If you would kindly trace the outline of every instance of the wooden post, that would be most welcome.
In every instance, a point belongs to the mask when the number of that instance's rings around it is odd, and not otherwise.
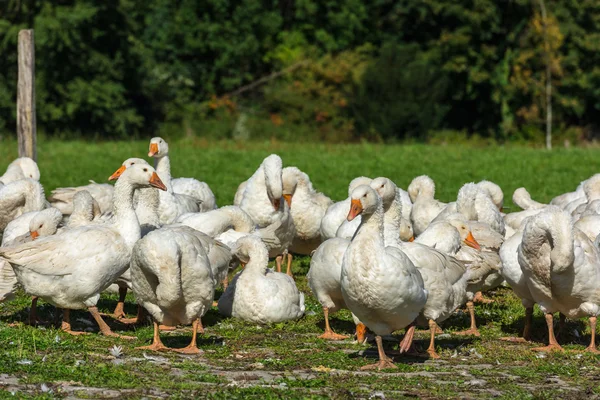
[[[29,157],[37,161],[36,142],[36,120],[35,97],[35,61],[34,34],[33,30],[20,30],[18,36],[18,71],[17,116],[17,131],[19,151],[19,157]]]

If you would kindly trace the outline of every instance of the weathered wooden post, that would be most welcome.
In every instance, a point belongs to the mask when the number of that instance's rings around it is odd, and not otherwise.
[[[35,97],[35,62],[34,31],[32,29],[19,31],[18,38],[18,71],[17,116],[17,130],[19,153],[19,157],[29,157],[37,161],[36,142],[36,120]]]

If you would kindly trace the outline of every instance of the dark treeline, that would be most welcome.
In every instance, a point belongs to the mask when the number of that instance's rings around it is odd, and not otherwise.
[[[123,138],[156,133],[216,137],[330,140],[432,140],[476,135],[497,140],[544,140],[546,65],[551,67],[553,94],[553,121],[557,139],[591,139],[600,125],[600,0],[546,0],[547,19],[540,12],[541,0],[276,0],[0,0],[0,132],[14,133],[17,74],[17,32],[24,28],[35,28],[38,125],[41,131],[53,136]]]

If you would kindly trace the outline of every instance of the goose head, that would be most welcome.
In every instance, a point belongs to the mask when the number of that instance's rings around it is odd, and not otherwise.
[[[447,220],[448,223],[455,228],[459,235],[462,243],[470,247],[474,248],[478,250],[481,248],[479,244],[474,237],[470,229],[467,224],[463,221],[459,219],[452,218]]]
[[[422,197],[426,199],[433,199],[435,195],[435,184],[433,180],[429,176],[425,175],[421,175],[413,179],[410,184],[407,191],[412,202],[414,203],[418,197]]]
[[[277,154],[272,154],[264,159],[262,165],[264,171],[266,188],[268,197],[275,210],[279,210],[283,193],[282,166],[282,160]]]
[[[480,188],[489,196],[496,207],[501,211],[503,207],[503,202],[504,196],[502,190],[499,185],[498,185],[493,182],[485,180],[480,181],[476,184]]]
[[[50,236],[57,232],[58,226],[62,219],[62,213],[58,209],[54,208],[49,208],[39,212],[34,216],[30,222],[29,227],[30,236],[34,240],[40,236]]]
[[[40,177],[40,172],[37,163],[32,159],[28,157],[21,157],[14,161],[14,162],[21,170],[25,178],[30,178],[39,181]]]
[[[353,190],[362,185],[370,185],[372,179],[368,177],[362,176],[354,178],[349,184],[348,191],[348,197],[351,197]]]
[[[301,172],[298,168],[294,167],[285,167],[282,172],[283,194],[283,198],[284,198],[289,207],[291,207],[292,199],[295,192],[299,183],[298,176]]]
[[[373,214],[381,203],[381,199],[375,190],[373,190],[370,186],[362,185],[353,190],[351,197],[351,207],[346,220],[351,221],[359,215],[369,215]]]
[[[394,182],[387,178],[383,177],[378,177],[371,182],[370,187],[375,190],[382,200],[384,208],[388,207],[393,202],[396,197],[397,193],[397,188]]]
[[[167,191],[166,187],[159,177],[154,168],[149,165],[135,164],[127,168],[124,171],[119,178],[119,181],[126,181],[135,188],[154,187],[164,191]]]
[[[251,257],[259,259],[260,258],[266,259],[268,262],[268,251],[264,243],[257,236],[249,235],[238,239],[232,248],[232,253],[240,262],[244,264],[248,264],[251,260],[250,259]]]
[[[147,161],[143,159],[139,158],[129,158],[122,163],[121,167],[114,172],[108,179],[110,181],[118,179],[125,170],[129,167],[136,164],[145,165],[149,165]]]
[[[153,137],[150,141],[148,156],[151,157],[158,158],[163,157],[168,155],[169,149],[168,145],[166,141],[160,137]]]

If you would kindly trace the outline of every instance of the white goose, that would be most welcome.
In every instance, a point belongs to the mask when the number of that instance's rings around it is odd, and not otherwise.
[[[354,179],[350,182],[348,189],[348,198],[342,201],[334,203],[328,207],[322,219],[320,229],[321,235],[323,240],[338,237],[347,237],[346,231],[351,231],[350,237],[356,230],[360,222],[360,218],[349,225],[345,222],[351,222],[346,220],[350,207],[351,199],[350,199],[352,191],[357,187],[361,185],[369,185],[372,179],[370,178],[361,176]],[[344,229],[340,232],[340,236],[337,236],[338,229]],[[341,228],[342,224],[347,225],[343,228]]]
[[[316,250],[311,257],[310,268],[307,274],[308,284],[312,292],[322,306],[324,315],[325,327],[325,332],[319,338],[331,340],[342,340],[347,338],[347,336],[335,333],[331,328],[329,321],[329,314],[339,310],[348,308],[345,303],[341,291],[341,281],[340,281],[343,257],[350,243],[349,239],[335,237],[324,241]],[[360,322],[356,324],[356,335],[358,343],[363,343],[366,338],[366,326]]]
[[[530,340],[531,336],[531,328],[533,312],[533,307],[535,302],[527,283],[519,262],[518,255],[518,249],[521,243],[523,236],[523,227],[526,222],[525,220],[523,226],[512,236],[505,241],[502,246],[499,254],[502,262],[502,266],[500,272],[503,277],[520,300],[525,308],[525,326],[521,337],[509,337],[501,338],[501,340],[516,342],[526,342]]]
[[[8,223],[23,214],[32,211],[40,211],[45,208],[46,204],[43,188],[39,182],[30,178],[24,178],[5,185],[0,188],[0,234],[2,234]]]
[[[588,316],[592,333],[590,344],[586,350],[597,354],[595,343],[596,318],[600,311],[600,254],[598,248],[580,231],[573,227],[568,213],[555,207],[548,207],[545,211],[529,219],[525,225],[522,241],[518,249],[518,259],[532,296],[545,315],[549,333],[549,345],[535,350],[563,350],[554,337],[553,326],[553,313],[559,311],[568,318],[575,319]]]
[[[101,184],[91,181],[88,185],[75,187],[69,187],[59,188],[52,190],[48,200],[53,207],[57,208],[65,215],[70,215],[73,211],[73,203],[74,197],[78,192],[85,191],[89,192],[91,196],[96,200],[102,214],[112,211],[112,200],[114,188],[111,184]]]
[[[43,237],[55,234],[62,219],[62,214],[56,208],[49,208],[38,212],[33,212],[27,213],[12,221],[9,224],[2,239],[1,247],[8,247],[30,242],[38,237]],[[17,284],[17,279],[11,265],[0,257],[0,301],[13,299]],[[30,324],[34,323],[36,319],[35,305],[37,301],[34,301],[30,310]],[[28,220],[27,228],[23,229],[22,220]]]
[[[408,188],[408,193],[413,204],[411,214],[411,220],[415,236],[417,236],[422,233],[436,216],[446,208],[446,204],[434,199],[435,193],[435,183],[428,175],[423,175],[413,179]]]
[[[211,266],[203,246],[198,238],[199,232],[187,226],[170,226],[153,231],[137,242],[132,252],[131,271],[134,292],[138,303],[150,313],[154,320],[154,335],[152,345],[139,348],[157,351],[169,349],[161,341],[159,335],[159,323],[172,326],[179,324],[193,324],[191,343],[186,348],[172,350],[187,354],[200,354],[196,341],[197,333],[201,325],[201,317],[210,309],[214,296],[214,284]]]
[[[287,253],[287,273],[291,276],[291,266],[292,256],[287,252],[295,235],[295,228],[287,201],[282,201],[283,197],[282,168],[282,160],[278,155],[272,154],[265,158],[255,173],[248,179],[240,206],[252,219],[260,230],[260,237],[267,246],[269,253],[269,257],[276,257],[277,268],[280,272],[283,256]]]
[[[148,156],[155,158],[155,167],[157,172],[163,181],[167,182],[168,192],[176,194],[176,201],[186,204],[188,201],[187,197],[194,199],[199,203],[199,211],[208,211],[216,208],[216,200],[213,193],[207,184],[192,178],[179,178],[173,179],[171,175],[170,159],[169,154],[169,147],[166,141],[159,137],[151,138]],[[164,196],[160,196],[162,202]],[[188,212],[196,212],[192,210]]]
[[[296,235],[290,249],[293,252],[297,254],[310,255],[322,242],[320,230],[321,222],[329,206],[333,204],[330,198],[319,192],[314,189],[308,175],[295,167],[287,167],[282,170],[283,190],[283,196],[288,203],[292,217],[296,230]]]
[[[32,179],[36,181],[40,181],[40,172],[36,162],[32,159],[27,157],[22,157],[16,159],[10,163],[5,172],[0,178],[0,185],[6,185],[15,181],[27,178]]]
[[[94,224],[67,230],[59,234],[14,247],[0,248],[0,255],[12,265],[18,280],[27,293],[38,296],[57,307],[64,308],[62,331],[75,334],[70,328],[69,309],[88,309],[100,327],[101,332],[105,335],[115,336],[98,312],[96,305],[102,291],[115,281],[129,266],[133,246],[140,238],[140,226],[133,207],[133,195],[136,188],[152,186],[165,190],[166,188],[151,166],[135,165],[126,170],[116,184],[113,202],[115,215],[112,223]]]
[[[236,276],[220,298],[218,304],[219,312],[224,315],[230,316],[254,323],[266,324],[298,319],[304,314],[305,309],[303,293],[299,292],[292,278],[286,274],[275,272],[267,267],[268,261],[268,250],[258,237],[248,236],[238,240],[237,244],[233,247],[233,252],[246,267]]]
[[[373,180],[371,186],[381,196],[384,212],[384,235],[385,245],[397,248],[407,255],[422,276],[425,289],[428,293],[427,301],[421,315],[426,321],[430,328],[430,344],[427,352],[431,358],[440,358],[435,349],[436,323],[440,323],[446,319],[467,300],[466,290],[467,284],[467,269],[464,263],[460,262],[455,258],[423,244],[414,242],[403,243],[399,238],[400,224],[402,215],[400,199],[394,183],[387,178],[381,177]],[[416,325],[412,324],[407,332],[403,341],[400,346],[400,352],[404,352],[409,350]]]
[[[351,198],[351,207],[348,217],[349,221],[358,215],[362,215],[361,224],[349,247],[345,253],[342,266],[341,281],[342,295],[347,306],[365,325],[375,333],[379,356],[379,363],[362,368],[394,368],[394,363],[385,355],[381,336],[406,327],[415,320],[426,303],[427,295],[421,275],[407,256],[400,249],[385,246],[383,234],[383,205],[380,197],[371,187],[363,185],[353,190]]]

